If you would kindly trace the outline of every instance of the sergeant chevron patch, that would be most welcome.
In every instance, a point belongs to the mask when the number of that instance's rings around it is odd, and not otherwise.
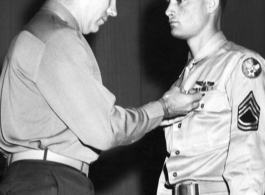
[[[238,128],[243,131],[258,131],[260,112],[260,108],[254,96],[253,91],[251,91],[238,107]]]

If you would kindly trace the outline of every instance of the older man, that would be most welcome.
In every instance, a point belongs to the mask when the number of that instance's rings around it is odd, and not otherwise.
[[[227,40],[221,30],[221,16],[227,0],[170,0],[166,13],[169,18],[173,36],[178,38],[187,40],[190,50],[189,61],[183,73],[175,84],[185,91],[194,90],[206,93],[200,103],[200,107],[183,118],[164,122],[172,125],[165,128],[168,154],[159,182],[157,195],[199,195],[203,194],[212,195],[264,195],[265,187],[265,92],[265,61],[261,56],[254,52],[239,46]]]
[[[185,113],[199,106],[200,94],[183,95],[178,87],[173,88],[164,95],[159,101],[155,101],[139,108],[131,109],[124,109],[115,105],[115,96],[105,88],[102,84],[100,71],[95,58],[90,48],[82,34],[97,32],[100,25],[104,24],[109,16],[117,16],[116,5],[116,0],[49,0],[16,37],[12,43],[5,59],[1,79],[1,127],[0,144],[1,150],[7,157],[7,167],[0,188],[1,194],[27,194],[50,195],[54,194],[73,195],[94,194],[93,186],[88,177],[89,164],[98,158],[100,150],[106,150],[116,146],[133,143],[161,123],[162,119]]]

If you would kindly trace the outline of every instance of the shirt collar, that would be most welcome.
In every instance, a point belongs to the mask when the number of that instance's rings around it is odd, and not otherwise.
[[[224,35],[222,31],[219,31],[209,39],[206,43],[200,50],[194,58],[194,62],[195,64],[203,59],[207,57],[213,53],[221,47],[227,40]],[[188,59],[191,59],[191,53],[189,53]]]
[[[56,15],[62,20],[68,24],[71,27],[78,31],[80,31],[80,29],[77,21],[74,17],[70,12],[69,10],[65,8],[62,4],[56,1],[52,0],[49,0],[42,6],[41,10],[48,10],[55,14]]]

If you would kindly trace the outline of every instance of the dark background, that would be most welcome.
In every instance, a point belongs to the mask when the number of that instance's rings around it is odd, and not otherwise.
[[[117,96],[117,104],[125,107],[132,106],[136,107],[148,102],[159,98],[171,85],[178,77],[186,61],[188,48],[185,42],[176,39],[171,36],[167,18],[164,13],[167,7],[166,0],[118,0],[117,4],[118,12],[118,17],[110,20],[100,29],[99,33],[90,35],[86,37],[96,55],[102,74],[104,85]],[[163,130],[159,128],[145,136],[142,140],[130,146],[120,147],[107,152],[103,152],[98,161],[91,165],[90,176],[94,184],[97,195],[155,195],[157,183],[165,156],[165,143]],[[223,19],[223,30],[227,38],[239,44],[256,51],[265,57],[265,0],[229,0]],[[0,59],[1,63],[12,39],[26,22],[32,17],[44,2],[44,0],[0,0]],[[0,161],[0,177],[3,170],[4,162],[3,157]]]

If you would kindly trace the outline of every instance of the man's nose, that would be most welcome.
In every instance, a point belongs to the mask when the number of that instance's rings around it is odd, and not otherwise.
[[[109,8],[107,9],[107,13],[109,16],[116,17],[117,15],[116,0],[111,0]]]
[[[165,13],[169,18],[172,17],[172,7],[170,2],[168,6],[168,7]]]

